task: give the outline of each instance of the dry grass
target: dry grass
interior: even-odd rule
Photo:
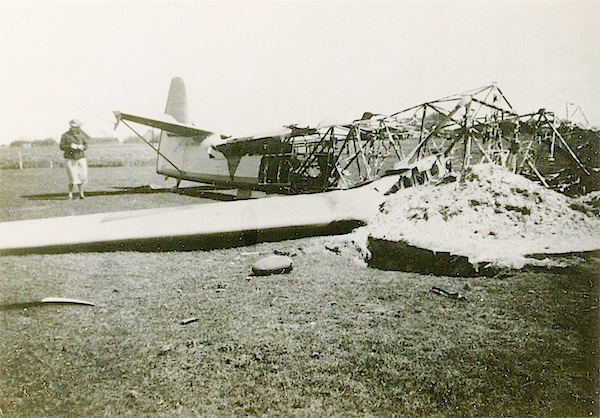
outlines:
[[[10,256],[0,257],[0,409],[6,417],[70,416],[206,416],[365,417],[598,416],[598,258],[568,256],[573,267],[564,270],[510,271],[495,278],[454,278],[376,270],[354,261],[332,238],[321,237],[202,252],[129,252]],[[113,187],[154,183],[153,174],[121,169],[102,169],[93,174],[90,189],[98,193],[83,201],[50,200],[52,194],[61,192],[62,170],[22,170],[2,178],[3,214],[18,206],[23,218],[64,214],[66,205],[74,215],[130,205],[130,209],[199,202],[197,197],[168,193],[126,194],[99,194]],[[249,276],[252,262],[274,251],[290,254],[295,266],[290,274],[259,277]],[[73,297],[96,302],[96,307],[35,304],[47,296]],[[433,286],[465,294],[466,300],[447,299],[430,291]],[[199,319],[182,326],[181,321],[192,316]]]
[[[188,193],[174,194],[167,190],[175,185],[175,181],[156,174],[152,166],[89,168],[89,180],[85,187],[86,193],[90,199],[83,201],[67,201],[67,174],[63,168],[14,170],[0,170],[1,185],[0,190],[0,221],[9,221],[93,213],[172,206],[213,201],[201,198],[200,192],[188,182],[182,182],[182,187],[186,188]],[[157,190],[149,190],[148,185],[152,185]]]
[[[156,153],[147,144],[97,144],[91,143],[86,153],[86,159],[90,167],[119,167],[146,166],[156,164]],[[26,148],[0,147],[0,169],[16,169],[20,168],[19,157],[20,156],[23,169],[63,167],[64,162],[63,153],[58,146],[55,147],[36,147]]]

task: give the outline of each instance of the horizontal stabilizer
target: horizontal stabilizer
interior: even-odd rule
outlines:
[[[180,123],[173,121],[154,119],[123,113],[119,111],[114,111],[115,116],[117,121],[115,127],[116,128],[121,120],[126,120],[159,129],[185,137],[199,137],[203,139],[214,134],[213,132],[203,130],[191,125]]]

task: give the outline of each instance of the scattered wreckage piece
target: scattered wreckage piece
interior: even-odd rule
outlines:
[[[95,303],[87,301],[75,299],[58,297],[48,297],[41,300],[42,304],[74,304],[79,305],[96,306]]]
[[[434,286],[430,291],[437,294],[451,299],[462,300],[466,300],[465,296],[459,293],[455,292],[449,292],[443,289]]]

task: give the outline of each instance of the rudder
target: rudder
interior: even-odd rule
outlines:
[[[172,116],[180,123],[189,124],[187,105],[187,100],[185,86],[183,80],[179,77],[174,77],[171,81],[165,113]]]

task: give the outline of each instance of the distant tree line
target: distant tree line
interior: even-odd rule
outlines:
[[[17,140],[10,143],[10,147],[20,148],[39,147],[58,147],[58,141],[52,138],[48,138],[43,140]],[[89,141],[90,144],[110,144],[119,143],[119,139],[112,137],[92,137]]]
[[[43,140],[20,140],[14,141],[10,143],[10,147],[17,147],[21,148],[32,147],[43,147],[56,146],[58,145],[57,141],[52,138],[48,138]]]

